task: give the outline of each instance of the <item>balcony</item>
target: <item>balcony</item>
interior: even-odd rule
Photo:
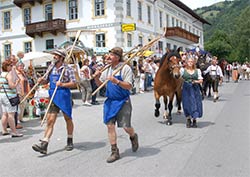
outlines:
[[[28,3],[33,6],[35,5],[35,2],[37,2],[41,4],[42,4],[43,0],[14,0],[13,3],[20,8],[21,8],[23,4]]]
[[[188,45],[196,43],[199,43],[199,36],[196,35],[187,31],[186,30],[179,27],[168,27],[167,30],[166,36],[164,37],[171,39],[184,43],[188,44]]]
[[[58,32],[65,33],[66,29],[66,20],[64,19],[53,19],[55,20],[45,21],[33,23],[26,25],[26,34],[34,38],[35,35],[39,35],[41,38],[43,35],[43,33],[48,32],[54,34],[52,35],[56,35]]]

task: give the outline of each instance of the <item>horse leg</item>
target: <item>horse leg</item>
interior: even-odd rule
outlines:
[[[168,107],[167,108],[168,102],[168,97],[166,96],[164,96],[164,101],[165,109],[163,117],[163,119],[167,119],[168,115],[167,109]]]
[[[168,125],[172,125],[172,117],[171,113],[173,108],[173,99],[174,95],[170,96],[170,98],[168,106],[169,111],[168,118],[166,124]]]
[[[178,107],[177,113],[180,114],[181,114],[181,88],[180,90],[176,92],[177,105]]]
[[[155,112],[155,117],[159,117],[160,113],[159,110],[160,106],[160,102],[159,98],[160,98],[158,94],[155,92],[155,103],[156,101],[155,105],[155,109],[156,107]]]

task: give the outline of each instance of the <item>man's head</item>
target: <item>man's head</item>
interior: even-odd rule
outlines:
[[[66,56],[66,54],[65,50],[61,49],[56,49],[50,52],[50,53],[54,55],[54,58],[55,62],[62,61],[63,62]]]
[[[18,53],[17,51],[17,56],[20,60],[21,59],[24,57],[24,52],[20,51]]]
[[[123,49],[119,47],[116,47],[112,48],[109,52],[111,56],[114,55],[115,55],[119,58],[119,62],[122,61],[123,61]]]

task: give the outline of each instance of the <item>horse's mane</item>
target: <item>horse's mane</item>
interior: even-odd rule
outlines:
[[[181,57],[178,51],[172,50],[173,51],[166,52],[162,57],[160,61],[160,68],[162,66],[166,59],[167,59],[167,60],[173,56],[176,56],[177,58],[181,58]]]

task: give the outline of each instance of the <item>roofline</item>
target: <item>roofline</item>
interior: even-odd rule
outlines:
[[[180,1],[178,0],[169,0],[169,1],[185,11],[195,18],[200,21],[204,24],[212,25],[209,23],[209,22],[198,15],[190,8]]]

